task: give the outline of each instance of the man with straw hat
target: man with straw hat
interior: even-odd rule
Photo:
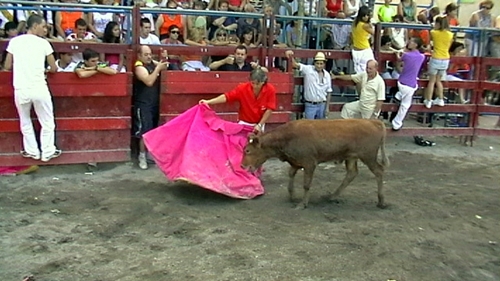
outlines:
[[[331,76],[328,71],[325,70],[326,58],[324,52],[319,52],[315,55],[313,65],[305,65],[301,63],[297,63],[294,59],[291,60],[293,68],[299,69],[304,74],[304,92],[303,96],[304,102],[304,119],[325,119],[330,96],[332,89],[332,81]],[[290,50],[286,51],[287,58],[290,58],[295,54]]]

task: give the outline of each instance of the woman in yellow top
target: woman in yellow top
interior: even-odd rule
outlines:
[[[356,18],[353,23],[352,32],[352,40],[353,44],[352,49],[352,57],[354,65],[354,69],[356,73],[365,72],[366,68],[366,63],[370,60],[374,60],[374,55],[370,45],[370,38],[374,33],[374,29],[370,22],[371,16],[371,12],[368,6],[362,6],[359,10]]]
[[[425,91],[425,96],[424,103],[427,108],[431,108],[433,104],[440,106],[444,106],[442,77],[444,77],[449,66],[450,58],[449,50],[452,43],[454,35],[449,29],[449,24],[446,16],[440,16],[435,19],[434,28],[430,33],[433,46],[432,58],[429,61],[428,68],[429,80],[428,85]],[[436,85],[436,99],[432,101],[432,95]]]

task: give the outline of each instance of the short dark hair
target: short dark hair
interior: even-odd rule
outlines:
[[[87,26],[87,22],[84,19],[80,18],[76,20],[75,23],[75,28],[81,26],[81,27],[85,27]]]
[[[423,40],[419,37],[412,37],[411,40],[412,40],[417,44],[417,48],[415,49],[420,50],[422,48],[423,44]]]
[[[6,31],[8,31],[12,30],[17,29],[18,24],[16,22],[10,21],[11,22],[7,22],[4,26],[4,30]]]
[[[93,58],[99,58],[99,53],[89,48],[88,48],[84,50],[82,54],[84,60],[87,61]]]
[[[43,23],[44,19],[43,17],[37,14],[31,14],[27,20],[27,27],[28,29],[32,28],[36,24],[38,25]]]
[[[151,22],[149,18],[141,18],[140,23],[140,27],[143,27],[145,23],[146,24],[151,24]]]
[[[381,46],[383,46],[391,42],[392,42],[392,40],[390,36],[388,35],[383,35],[381,38]]]
[[[449,14],[449,13],[454,11],[457,10],[458,10],[458,5],[454,3],[452,3],[448,4],[445,8],[445,14]]]
[[[236,53],[236,50],[244,50],[246,54],[247,53],[248,53],[247,47],[243,45],[238,45],[235,50]]]

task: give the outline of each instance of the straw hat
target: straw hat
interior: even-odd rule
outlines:
[[[327,60],[325,54],[322,52],[317,52],[317,53],[314,58],[314,61],[325,61]]]

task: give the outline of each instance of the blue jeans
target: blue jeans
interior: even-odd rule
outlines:
[[[326,102],[322,103],[314,104],[305,102],[304,114],[304,118],[307,119],[325,119],[325,114]]]

